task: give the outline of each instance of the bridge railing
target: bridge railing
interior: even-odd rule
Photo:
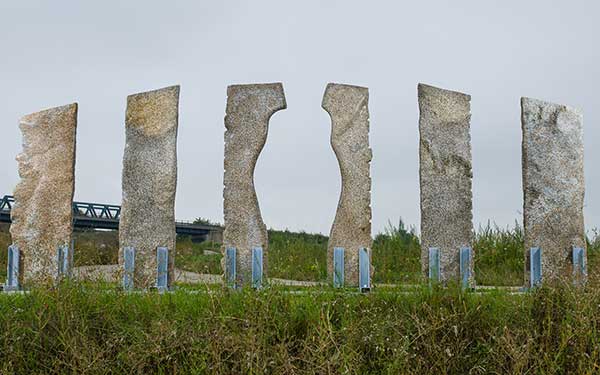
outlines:
[[[4,195],[0,201],[0,210],[5,211],[9,211],[12,209],[12,205],[14,202],[14,197],[8,195]]]
[[[98,204],[94,203],[78,202],[73,202],[73,210],[75,215],[84,216],[92,218],[98,218],[118,220],[120,216],[121,207],[116,205]]]
[[[118,225],[121,211],[121,206],[117,205],[73,201],[72,208],[76,227],[87,228],[118,229]],[[181,221],[177,220],[175,223],[178,234],[201,235],[205,235],[210,232],[218,232],[222,230],[221,226],[215,225],[198,224],[190,221]],[[9,195],[4,195],[0,201],[0,221],[6,222],[10,222],[10,212],[15,201],[14,197]]]

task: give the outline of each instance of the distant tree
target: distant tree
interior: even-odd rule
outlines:
[[[210,225],[219,226],[222,224],[215,222],[214,222],[209,219],[208,219],[200,217],[198,218],[196,218],[193,222],[193,224],[206,225]]]
[[[375,242],[382,241],[393,239],[398,240],[404,243],[414,242],[419,243],[418,235],[417,237],[416,233],[416,229],[412,226],[407,230],[402,218],[400,218],[397,226],[393,225],[390,220],[383,233],[381,233],[375,236]]]

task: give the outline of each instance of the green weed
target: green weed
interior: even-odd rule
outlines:
[[[451,288],[417,288],[413,292],[384,288],[367,295],[356,294],[324,288],[295,293],[273,287],[259,292],[248,290],[232,292],[223,288],[186,290],[161,295],[154,293],[126,293],[83,285],[63,285],[51,290],[34,290],[27,294],[0,294],[0,372],[8,374],[122,373],[263,374],[489,374],[594,374],[600,370],[600,293],[597,288],[579,290],[567,285],[541,288],[526,294],[510,294],[503,292],[467,293]]]

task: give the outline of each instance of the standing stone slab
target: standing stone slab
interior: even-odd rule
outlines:
[[[227,88],[227,103],[225,120],[224,173],[224,216],[223,251],[228,248],[235,248],[237,257],[236,282],[237,286],[250,285],[252,273],[252,248],[262,247],[264,256],[263,271],[267,275],[268,240],[266,227],[262,219],[254,185],[254,172],[257,159],[265,144],[267,138],[269,118],[276,112],[286,108],[286,102],[282,84],[278,83],[264,84],[232,85]],[[226,266],[223,259],[223,269]]]
[[[58,276],[58,262],[57,255],[59,246],[70,245],[72,233],[72,203],[74,192],[74,179],[77,115],[77,103],[50,109],[24,116],[20,121],[20,126],[23,136],[23,152],[17,156],[18,168],[21,179],[14,191],[15,203],[11,211],[12,224],[10,230],[13,242],[20,250],[21,271],[19,276],[21,284],[44,283],[56,280]]]
[[[524,207],[525,253],[526,260],[525,273],[525,285],[530,285],[529,250],[533,247],[540,247],[542,256],[542,280],[554,279],[558,277],[572,277],[572,246],[586,248],[583,211],[584,187],[582,116],[579,110],[565,106],[528,98],[521,98],[523,143],[522,148]]]
[[[179,85],[127,96],[126,126],[126,142],[123,161],[122,184],[122,205],[119,229],[119,240],[120,244],[119,261],[123,267],[123,248],[132,246],[135,250],[135,261],[134,284],[135,288],[146,288],[155,286],[157,275],[157,247],[168,247],[168,285],[172,285],[174,273],[174,258],[176,237],[174,208],[177,178],[177,154],[176,149],[178,121]]]
[[[418,95],[420,114],[419,122],[420,140],[420,186],[422,247],[421,251],[422,273],[427,276],[429,267],[429,248],[439,248],[440,281],[444,283],[450,281],[458,282],[460,275],[460,247],[471,247],[473,227],[472,222],[472,166],[470,136],[470,96],[462,93],[445,90],[422,84],[418,84]],[[473,262],[471,262],[471,276]]]
[[[331,144],[339,163],[342,178],[340,198],[334,222],[331,229],[328,245],[328,252],[327,261],[328,273],[333,279],[334,265],[334,248],[344,248],[344,284],[350,286],[357,286],[359,281],[359,248],[366,248],[371,259],[371,191],[370,162],[372,158],[372,152],[369,146],[369,132],[368,89],[364,87],[329,83],[327,87],[323,98],[322,107],[330,114],[332,127],[331,138]]]

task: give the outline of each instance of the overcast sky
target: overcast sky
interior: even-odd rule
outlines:
[[[585,208],[587,230],[600,225],[600,147],[600,93],[599,3],[594,1],[296,1],[24,1],[3,1],[0,6],[0,194],[10,194],[18,180],[15,156],[22,150],[18,119],[28,113],[73,102],[79,102],[75,200],[120,204],[126,95],[180,83],[179,162],[176,218],[184,220],[202,216],[222,223],[223,125],[227,85],[240,83],[283,82],[288,108],[271,117],[269,137],[257,165],[255,183],[264,220],[268,227],[328,233],[335,214],[340,188],[339,168],[329,142],[330,118],[320,105],[327,82],[347,83],[369,87],[371,128],[373,233],[383,230],[388,221],[396,222],[401,216],[408,225],[419,225],[418,130],[417,82],[426,83],[472,95],[472,122],[474,225],[492,220],[503,226],[522,220],[520,96],[528,96],[582,108],[584,119],[586,191]]]

